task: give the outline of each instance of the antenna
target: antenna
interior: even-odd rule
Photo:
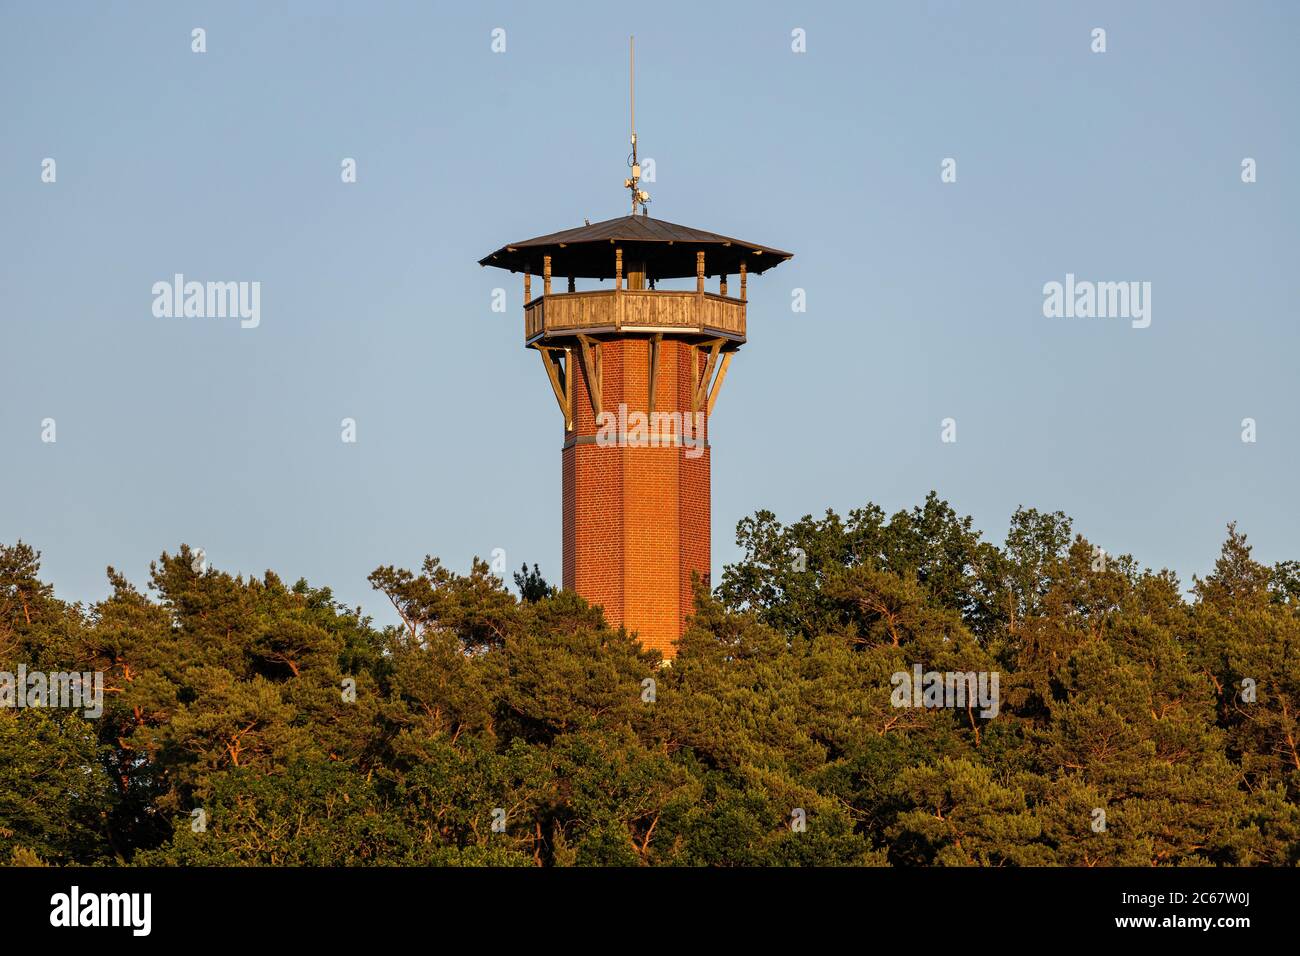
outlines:
[[[650,200],[649,194],[639,188],[641,172],[637,155],[637,139],[635,129],[635,59],[634,36],[629,36],[629,78],[630,100],[630,140],[632,151],[628,161],[632,172],[631,177],[625,180],[624,186],[631,191],[631,215],[636,216],[639,205],[643,216],[646,214],[646,205]]]

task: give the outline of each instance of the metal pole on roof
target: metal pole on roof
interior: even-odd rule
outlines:
[[[632,148],[632,165],[633,173],[631,179],[631,215],[635,216],[637,212],[637,190],[639,175],[635,126],[635,76],[634,65],[635,61],[634,36],[629,36],[629,79],[630,101],[630,140]]]
[[[644,215],[645,204],[650,200],[649,194],[639,189],[640,173],[637,150],[637,139],[635,129],[635,63],[634,36],[629,36],[629,80],[630,102],[630,139],[632,151],[629,161],[631,168],[631,176],[625,180],[625,187],[631,191],[631,215],[636,217],[639,205]]]

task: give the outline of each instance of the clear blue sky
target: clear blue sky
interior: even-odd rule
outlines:
[[[561,421],[537,358],[523,347],[518,278],[475,263],[505,242],[624,214],[627,35],[636,32],[641,153],[657,160],[652,215],[794,251],[794,261],[750,283],[749,342],[733,364],[712,423],[714,574],[735,557],[734,524],[760,507],[787,519],[874,501],[893,512],[936,490],[999,542],[1017,505],[1064,510],[1095,543],[1189,578],[1210,568],[1230,519],[1238,520],[1265,562],[1300,557],[1297,299],[1300,6],[1290,3],[426,3],[5,3],[0,6],[0,541],[23,538],[44,551],[45,574],[66,598],[101,598],[108,563],[143,584],[150,559],[187,541],[224,570],[302,576],[389,620],[365,578],[379,564],[415,565],[432,552],[460,571],[498,547],[559,581]],[[1042,285],[1065,277],[1152,282],[1152,326],[1137,331],[1120,319],[1044,319]],[[194,279],[262,282],[261,324],[153,317],[151,285],[178,272]],[[340,183],[342,158],[358,160],[359,183]],[[496,285],[510,293],[508,314],[489,311]],[[958,183],[939,183],[943,158],[958,160]],[[340,442],[341,418],[356,418],[359,442]],[[940,443],[942,418],[957,419],[957,444]],[[191,53],[191,28],[206,28],[208,53]],[[1090,52],[1091,28],[1107,29],[1107,53]],[[1258,183],[1241,183],[1240,161],[1257,159]],[[1246,416],[1258,420],[1258,443],[1239,440]],[[807,289],[807,313],[790,312],[793,288]],[[492,28],[506,29],[507,53],[490,52]],[[57,183],[39,181],[44,157],[57,160]],[[807,53],[790,52],[793,28],[807,30]],[[41,443],[44,418],[57,420],[57,443]]]

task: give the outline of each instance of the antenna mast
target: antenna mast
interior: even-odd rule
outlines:
[[[625,180],[624,186],[631,191],[631,215],[636,217],[639,205],[643,216],[646,212],[646,205],[650,200],[649,194],[639,188],[641,173],[637,155],[637,139],[635,129],[635,63],[634,36],[630,36],[629,41],[630,134],[630,140],[632,151],[628,161],[632,172],[631,177]]]

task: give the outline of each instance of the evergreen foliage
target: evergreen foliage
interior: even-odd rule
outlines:
[[[784,524],[762,511],[738,525],[744,559],[726,569],[716,593],[699,592],[695,619],[670,667],[574,594],[549,587],[535,565],[516,574],[519,600],[479,560],[462,576],[429,557],[418,572],[380,567],[369,578],[402,622],[383,629],[321,588],[209,571],[185,545],[153,563],[147,593],[110,567],[111,596],[91,607],[63,602],[40,576],[39,553],[24,543],[0,547],[0,671],[103,671],[103,717],[50,708],[0,709],[0,861],[14,865],[977,865],[1297,865],[1300,843],[1300,563],[1260,566],[1234,526],[1213,572],[1186,592],[1171,572],[1144,570],[1129,556],[1104,560],[1063,514],[1020,509],[997,547],[932,493],[921,506],[887,517],[877,506]],[[891,676],[920,664],[926,671],[999,673],[1001,705],[992,719],[970,707],[906,708],[891,703]]]

